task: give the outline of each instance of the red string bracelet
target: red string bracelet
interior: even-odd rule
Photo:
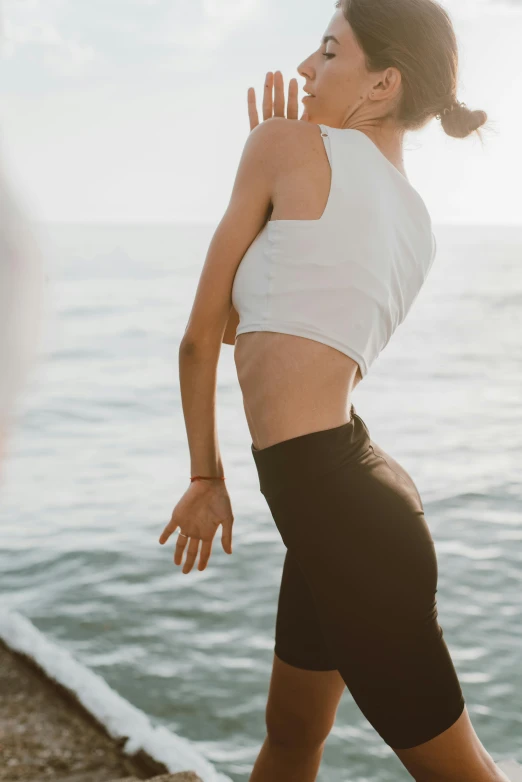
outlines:
[[[194,476],[190,479],[192,483],[194,480],[198,480],[207,479],[205,480],[218,479],[225,480],[225,476]]]

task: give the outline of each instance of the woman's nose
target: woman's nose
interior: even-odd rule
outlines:
[[[307,81],[313,81],[313,72],[311,68],[302,68],[300,65],[297,70],[298,74],[303,77]]]
[[[299,75],[306,79],[311,80],[312,76],[312,69],[309,62],[309,58],[308,58],[300,64],[297,68]]]

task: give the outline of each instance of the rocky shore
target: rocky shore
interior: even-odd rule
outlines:
[[[37,664],[28,657],[11,649],[0,639],[0,782],[136,782],[147,779],[156,782],[201,782],[201,778],[191,771],[169,775],[167,768],[141,751],[132,756],[121,751],[126,739],[116,740],[109,736],[105,729],[79,702],[72,693],[47,676]]]
[[[49,677],[33,659],[9,647],[0,639],[0,782],[139,782],[144,779],[153,782],[202,782],[201,778],[192,771],[169,773],[166,767],[141,750],[133,755],[122,752],[128,738],[114,739],[69,690]],[[510,758],[497,764],[511,782],[522,782],[522,766]]]

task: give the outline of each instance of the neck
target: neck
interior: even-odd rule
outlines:
[[[390,162],[407,178],[404,166],[403,146],[405,131],[398,128],[396,125],[390,126],[377,125],[366,122],[361,122],[346,126],[364,132]]]

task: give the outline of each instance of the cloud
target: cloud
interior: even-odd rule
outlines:
[[[197,72],[209,68],[220,48],[239,27],[255,19],[263,10],[261,0],[134,0],[93,0],[83,3],[73,3],[68,0],[4,0],[4,32],[2,46],[4,56],[12,57],[18,52],[39,53],[45,60],[80,65],[98,57],[106,63],[124,62],[129,69],[145,60],[155,62],[160,69]]]
[[[171,12],[166,41],[172,48],[162,65],[171,69],[195,72],[207,69],[213,60],[216,53],[232,33],[246,22],[252,22],[262,10],[260,0],[203,0],[197,12],[187,15],[187,6],[184,2],[176,4],[176,8]]]
[[[60,4],[59,0],[47,0],[45,5],[38,0],[7,0],[4,4],[2,9],[1,30],[1,51],[3,56],[7,58],[13,57],[17,52],[28,48],[37,49],[48,61],[69,66],[74,65],[80,65],[93,59],[96,54],[93,46],[81,44],[73,38],[66,38],[59,31],[54,21],[54,17]]]

